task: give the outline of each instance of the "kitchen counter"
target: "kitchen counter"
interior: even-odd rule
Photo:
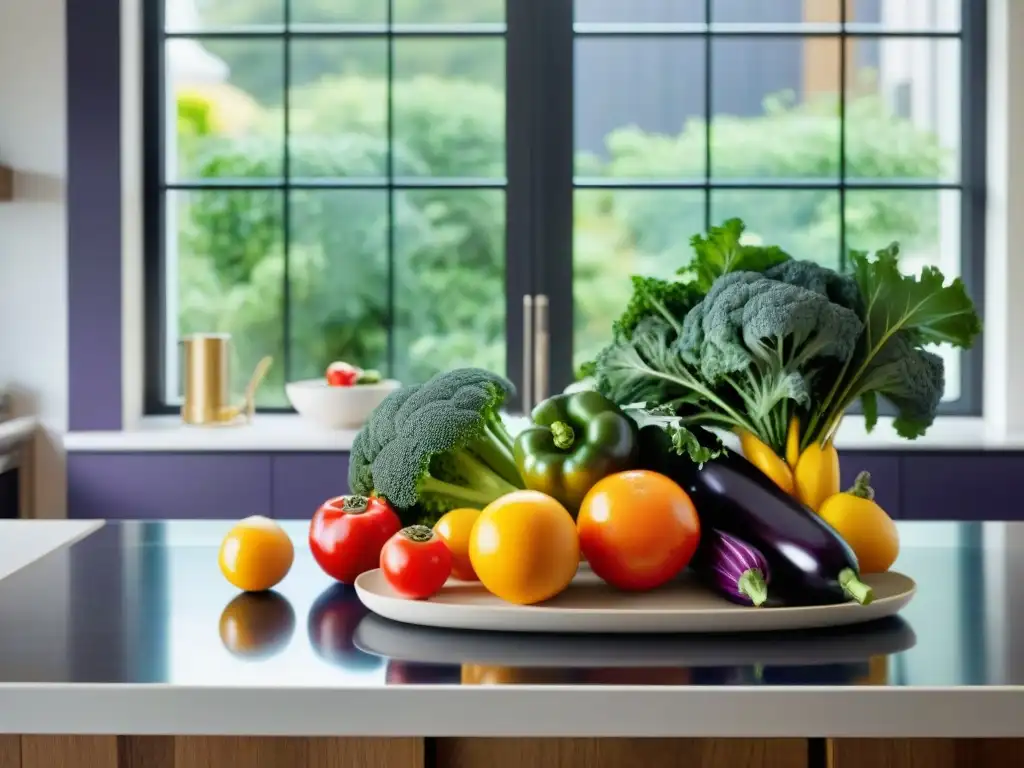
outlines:
[[[829,738],[830,764],[847,768],[861,763],[838,760],[833,753],[849,738],[1024,738],[1024,555],[1024,524],[902,523],[905,547],[896,568],[918,580],[919,592],[900,618],[846,630],[747,636],[587,637],[500,635],[432,630],[395,624],[368,614],[350,589],[332,584],[309,557],[303,523],[285,524],[296,544],[296,564],[275,593],[241,596],[219,575],[216,554],[228,522],[106,523],[103,527],[0,579],[0,734],[195,735],[360,737],[405,744],[404,737],[446,737],[642,737],[757,740],[784,746],[798,740],[799,761],[762,764],[813,766],[816,740]],[[0,530],[13,548],[27,528]]]

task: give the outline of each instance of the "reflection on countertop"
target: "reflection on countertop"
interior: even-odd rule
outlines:
[[[275,592],[240,596],[218,573],[215,551],[230,522],[110,523],[92,535],[21,570],[0,583],[0,682],[154,682],[198,686],[379,687],[426,684],[449,685],[852,686],[975,686],[1024,684],[1024,620],[1009,609],[1024,600],[1024,524],[901,524],[905,547],[896,568],[917,580],[919,594],[899,618],[844,629],[728,636],[557,636],[448,631],[402,625],[368,614],[351,589],[334,583],[319,571],[303,544],[307,528],[301,523],[285,525],[297,544],[297,563]],[[62,643],[37,641],[56,632],[46,606],[67,606]]]

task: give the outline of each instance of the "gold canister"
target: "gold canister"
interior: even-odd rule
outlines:
[[[230,335],[221,333],[196,333],[182,338],[184,382],[184,399],[181,411],[183,422],[195,425],[205,425],[222,423],[230,405]]]

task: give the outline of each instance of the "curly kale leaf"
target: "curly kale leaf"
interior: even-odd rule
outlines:
[[[693,284],[676,281],[669,281],[652,277],[632,276],[633,294],[621,317],[613,323],[613,336],[618,339],[629,339],[642,321],[650,317],[659,317],[669,324],[679,325],[689,310],[700,301],[702,295]]]
[[[740,243],[746,226],[739,218],[727,219],[721,226],[710,227],[706,235],[696,235],[691,238],[691,245],[694,251],[694,258],[677,273],[690,277],[701,294],[707,293],[718,278],[729,273],[743,271],[761,272],[790,260],[790,256],[778,246],[765,246]]]

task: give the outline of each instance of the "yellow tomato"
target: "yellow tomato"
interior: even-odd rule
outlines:
[[[229,531],[220,548],[219,563],[222,573],[231,584],[245,591],[256,592],[270,589],[280,582],[288,573],[294,560],[294,547],[289,537],[277,523],[263,516],[253,516],[240,521]]]
[[[900,547],[898,530],[894,522],[874,499],[874,492],[870,485],[870,474],[862,471],[857,477],[854,486],[845,492],[835,494],[824,501],[819,510],[821,517],[834,528],[856,554],[861,574],[886,572],[897,559]]]
[[[490,592],[509,602],[526,605],[540,602],[555,596],[567,587],[578,569],[580,554],[576,525],[568,511],[555,499],[536,491],[516,491],[494,501],[482,511],[471,532],[469,552],[472,565],[479,579]]]
[[[434,531],[438,534],[448,547],[452,555],[452,576],[457,579],[465,581],[476,581],[477,577],[469,557],[470,532],[481,513],[479,509],[461,508],[450,511],[440,518],[434,527]]]

